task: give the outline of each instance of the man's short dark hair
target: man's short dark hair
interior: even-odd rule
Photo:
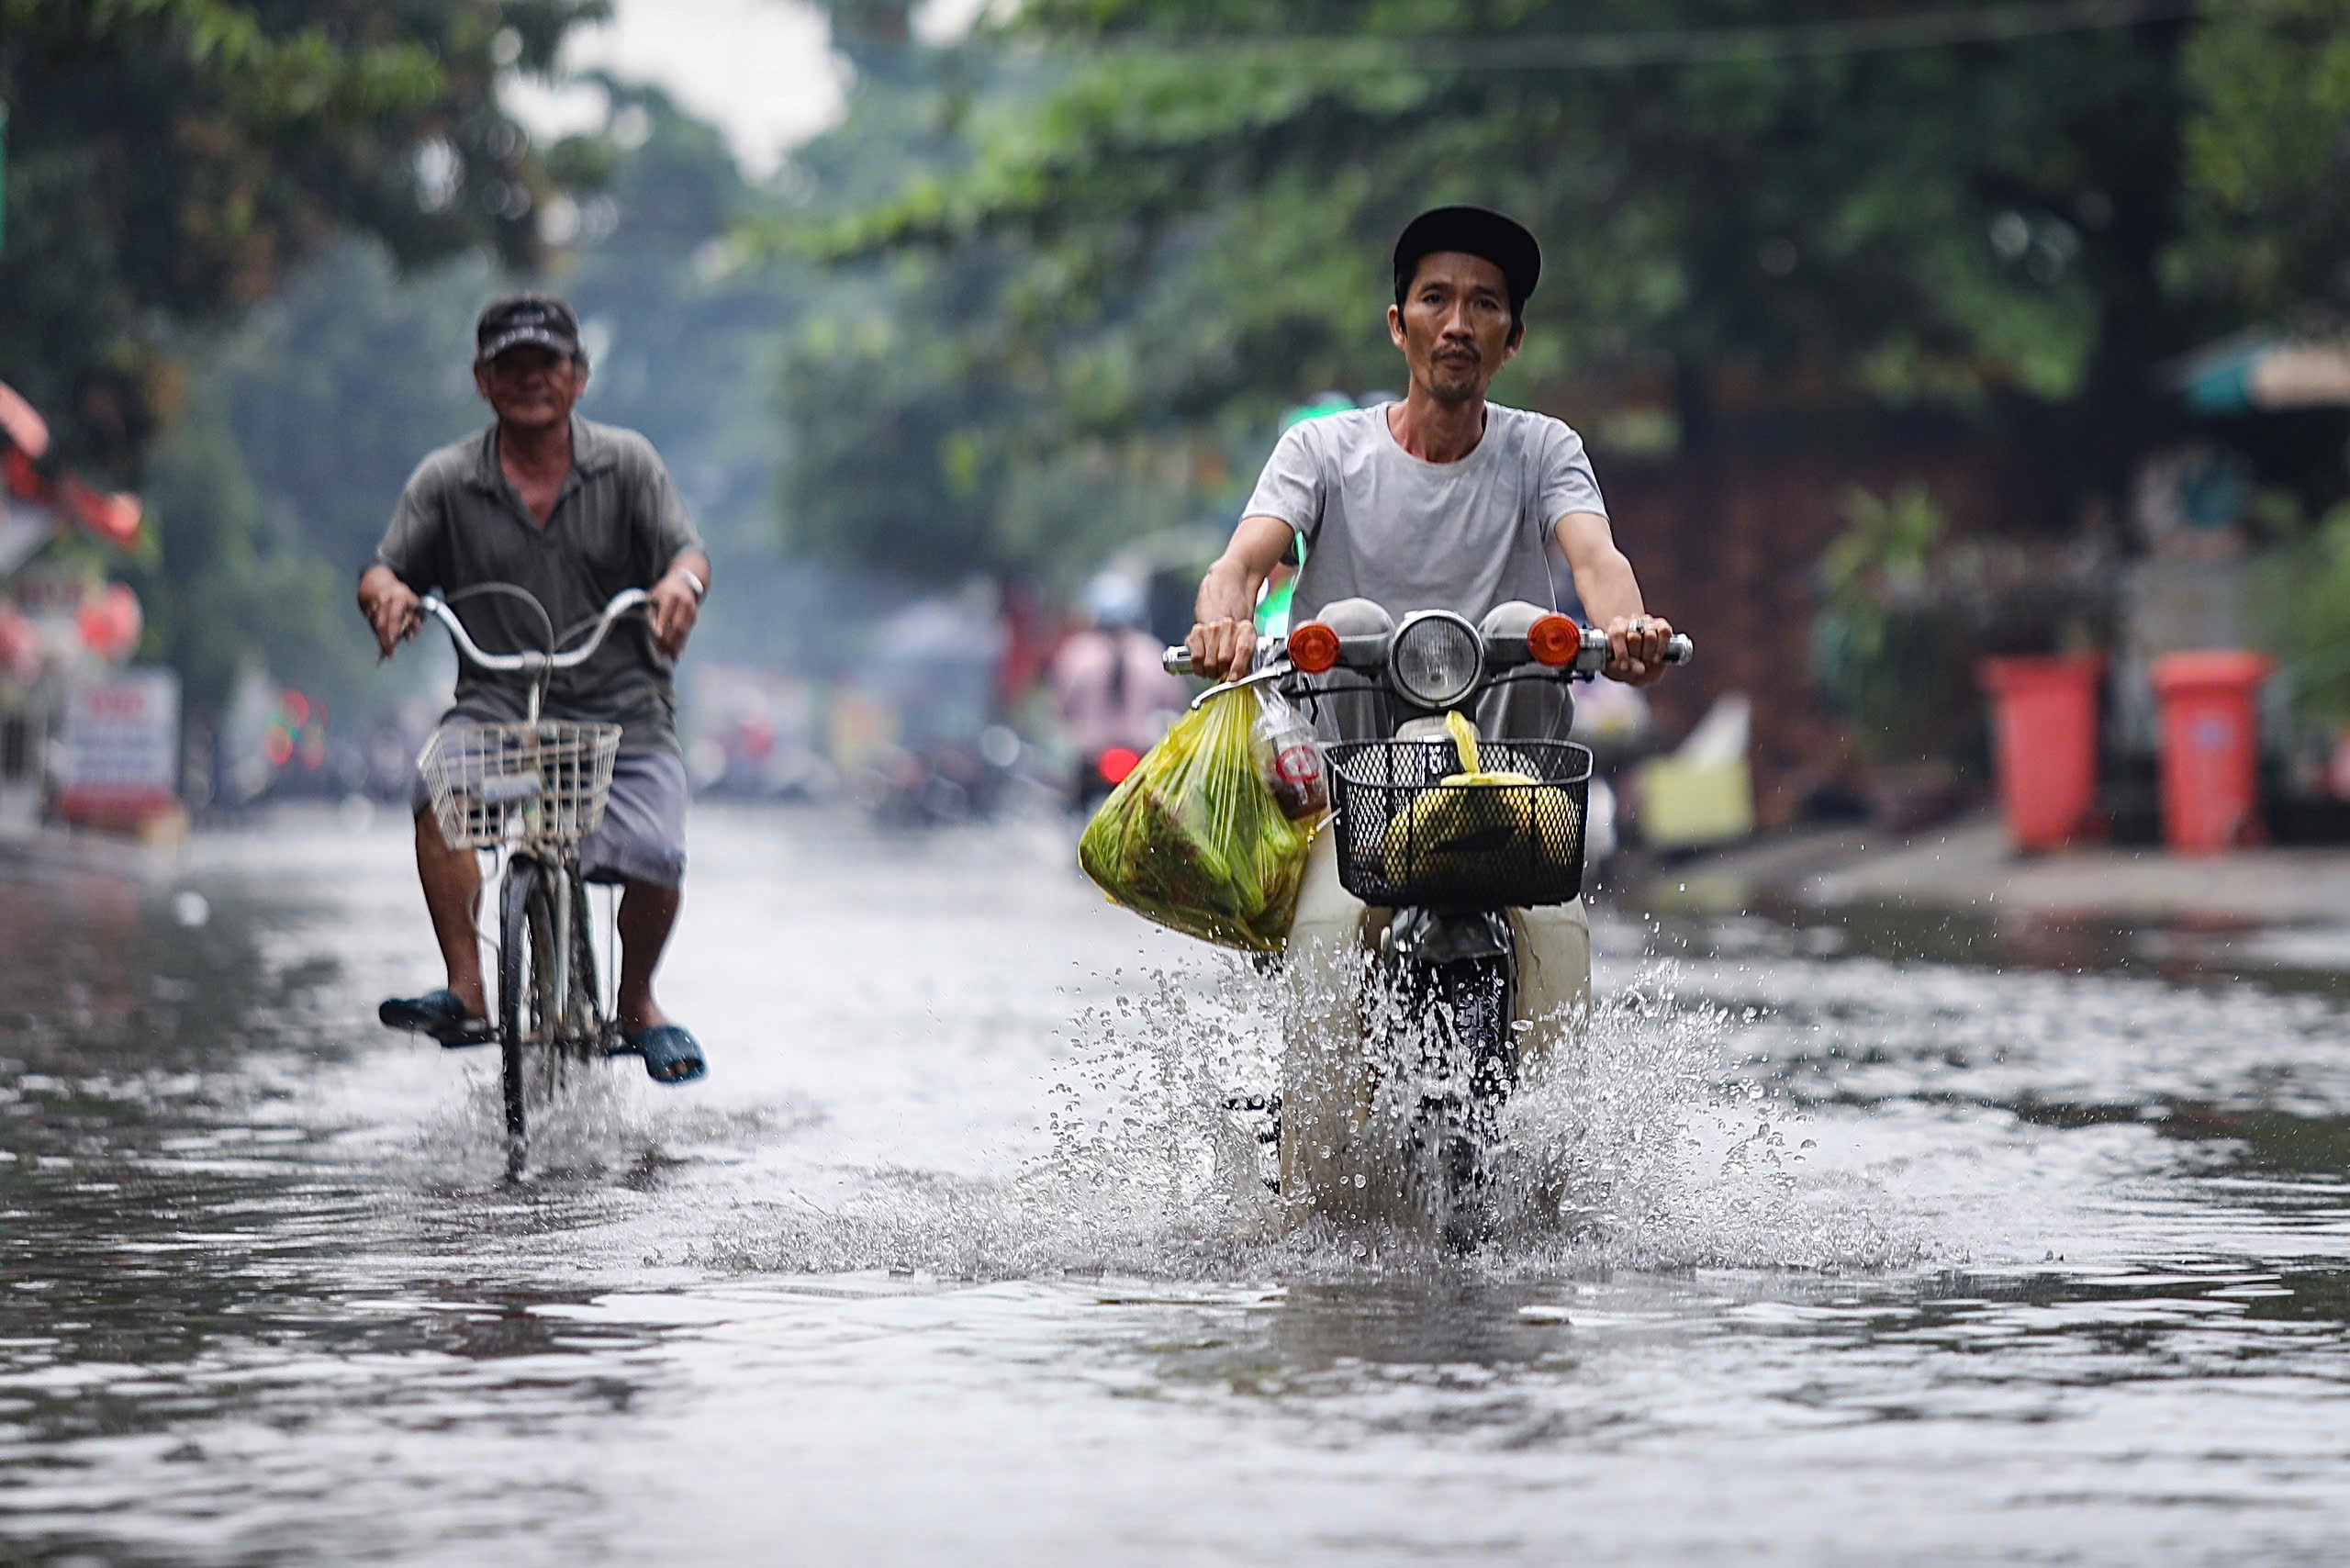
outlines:
[[[1528,230],[1501,213],[1473,206],[1448,206],[1427,210],[1408,223],[1397,240],[1393,257],[1395,304],[1404,307],[1422,260],[1430,254],[1451,252],[1470,254],[1490,262],[1503,273],[1511,313],[1510,337],[1514,342],[1523,331],[1523,307],[1538,285],[1542,265],[1539,246]]]
[[[485,365],[509,349],[528,345],[543,346],[570,358],[584,370],[588,359],[581,345],[578,316],[565,299],[549,294],[527,293],[500,297],[486,307],[477,319],[476,365]]]

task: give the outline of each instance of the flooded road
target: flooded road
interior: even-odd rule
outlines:
[[[1281,1226],[1220,1092],[1270,1077],[1267,997],[1248,969],[1106,906],[1072,870],[1059,824],[877,841],[845,818],[704,810],[665,1000],[711,1049],[709,1082],[668,1091],[623,1061],[562,1111],[526,1183],[503,1182],[492,1061],[381,1032],[375,1000],[431,982],[431,951],[399,823],[291,815],[131,875],[0,863],[0,1563],[1533,1562],[2338,1562],[2350,1504],[2350,991],[2322,964],[2333,938],[1977,930],[1908,916],[1831,924],[1598,922],[1603,1014],[1586,1059],[1524,1113],[1526,1136],[1571,1140],[1585,1172],[1569,1224],[1525,1223],[1466,1263],[1393,1238]]]

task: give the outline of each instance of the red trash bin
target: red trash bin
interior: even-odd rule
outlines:
[[[2101,657],[2087,656],[1992,657],[1977,664],[1978,682],[1993,700],[1994,747],[2003,816],[2012,843],[2020,850],[2039,851],[2058,848],[2076,838],[2088,823],[2096,800],[2098,748],[2098,690],[2103,666]]]
[[[2161,786],[2166,843],[2180,853],[2215,853],[2261,836],[2256,812],[2258,738],[2256,706],[2258,689],[2275,666],[2265,655],[2238,650],[2177,652],[2154,660],[2149,674],[2161,704]]]

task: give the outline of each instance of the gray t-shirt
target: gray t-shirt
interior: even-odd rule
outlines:
[[[572,468],[543,526],[532,517],[501,471],[495,427],[427,455],[408,481],[375,557],[413,589],[447,592],[486,582],[514,583],[539,599],[559,634],[595,614],[622,588],[652,587],[685,550],[704,550],[674,484],[652,445],[641,434],[574,417]],[[657,652],[647,622],[634,616],[616,626],[596,655],[576,669],[554,676],[544,710],[552,717],[621,723],[623,751],[676,749],[674,663]],[[507,594],[464,599],[454,609],[477,644],[493,653],[545,647],[546,632],[528,608]],[[527,684],[519,677],[485,674],[461,663],[452,714],[482,720],[520,719],[525,711]]]
[[[1449,609],[1476,622],[1495,605],[1512,600],[1556,605],[1547,550],[1556,521],[1569,512],[1606,513],[1580,435],[1564,422],[1539,413],[1488,403],[1484,434],[1474,451],[1456,464],[1431,464],[1404,452],[1389,430],[1385,407],[1346,411],[1300,422],[1283,433],[1242,515],[1272,517],[1294,529],[1307,547],[1292,604],[1293,625],[1336,599],[1361,596],[1398,617],[1420,609]],[[1572,711],[1563,682],[1506,684],[1487,695],[1476,717],[1484,734],[1537,737],[1565,734]],[[1392,734],[1390,717],[1365,702],[1325,701],[1325,726],[1350,740]]]

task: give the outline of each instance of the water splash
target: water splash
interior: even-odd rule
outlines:
[[[1804,1170],[1821,1133],[1768,1081],[1748,1075],[1740,1060],[1741,1020],[1718,1007],[1684,1002],[1676,992],[1676,967],[1662,963],[1592,1013],[1576,1044],[1561,1049],[1520,1088],[1505,1114],[1502,1245],[1486,1261],[1515,1271],[1602,1266],[1655,1269],[1713,1267],[1875,1271],[1936,1260],[1940,1250],[1884,1190],[1860,1180]]]
[[[978,1180],[894,1167],[874,1170],[843,1198],[822,1205],[802,1197],[749,1205],[736,1226],[691,1253],[703,1265],[814,1273],[878,1269],[973,1280],[1094,1274],[1200,1280],[1470,1268],[1504,1275],[1706,1267],[1874,1271],[1927,1262],[1937,1250],[1874,1185],[1804,1170],[1810,1133],[1796,1113],[1740,1068],[1736,1019],[1675,996],[1672,969],[1660,967],[1580,1021],[1580,1036],[1524,1082],[1505,1113],[1495,1168],[1494,1234],[1467,1262],[1443,1256],[1426,1228],[1376,1218],[1336,1219],[1275,1195],[1259,1117],[1225,1109],[1235,1090],[1260,1092],[1279,1081],[1283,1023],[1328,1002],[1299,991],[1300,981],[1227,958],[1212,969],[1120,974],[1115,997],[1080,1012],[1065,1032],[1069,1056],[1044,1088],[1049,1149],[1003,1179]]]
[[[823,1119],[820,1110],[795,1101],[774,1105],[729,1109],[688,1101],[651,1106],[628,1088],[621,1074],[634,1063],[572,1063],[544,1099],[532,1102],[529,1159],[520,1182],[530,1186],[594,1185],[616,1172],[641,1172],[687,1158],[687,1152],[723,1144],[749,1146]],[[425,1119],[407,1153],[446,1188],[509,1186],[502,1086],[495,1056],[484,1054],[459,1091]]]

